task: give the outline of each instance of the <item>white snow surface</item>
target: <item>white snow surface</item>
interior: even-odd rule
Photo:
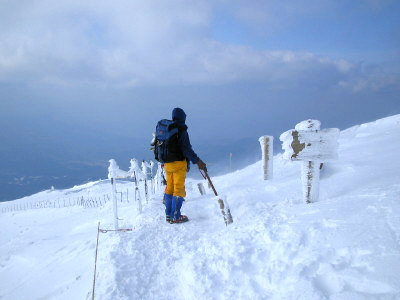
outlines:
[[[310,120],[306,120],[299,123],[295,126],[295,130],[301,131],[320,130],[321,124],[322,123],[318,120],[314,120],[308,119]]]
[[[263,181],[261,161],[233,173],[213,178],[217,191],[228,198],[234,223],[226,227],[212,191],[202,198],[196,188],[189,190],[182,211],[191,220],[187,223],[171,225],[165,222],[162,194],[153,195],[147,204],[143,200],[143,213],[139,215],[133,199],[134,191],[132,183],[117,183],[117,190],[129,189],[130,203],[119,203],[120,228],[133,228],[132,232],[100,233],[97,265],[95,299],[350,299],[400,299],[400,166],[398,154],[400,147],[400,115],[353,127],[341,132],[339,142],[339,160],[324,165],[321,174],[319,203],[303,204],[300,175],[300,163],[284,161],[281,154],[274,156],[274,180]],[[112,203],[108,202],[100,208],[87,208],[79,207],[30,209],[23,211],[0,213],[0,300],[49,299],[91,299],[98,221],[103,229],[113,229]],[[47,191],[7,203],[1,203],[0,208],[17,203],[52,199],[79,193],[98,195],[111,192],[109,179],[64,190]],[[196,187],[197,180],[186,185]]]

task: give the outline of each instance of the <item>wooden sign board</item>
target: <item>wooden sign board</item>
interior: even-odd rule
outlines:
[[[284,151],[283,157],[288,160],[297,161],[328,161],[337,159],[337,152],[338,144],[337,140],[340,132],[339,129],[331,128],[332,129],[315,130],[311,131],[297,130],[290,130],[284,133],[280,137],[280,139],[283,143],[282,147]]]

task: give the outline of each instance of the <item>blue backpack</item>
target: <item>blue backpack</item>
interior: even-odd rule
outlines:
[[[156,128],[155,139],[153,143],[154,149],[153,147],[154,155],[156,160],[162,163],[166,163],[171,162],[177,160],[181,160],[181,157],[178,145],[178,135],[179,131],[176,126],[169,127],[174,124],[174,121],[165,119],[158,121]]]

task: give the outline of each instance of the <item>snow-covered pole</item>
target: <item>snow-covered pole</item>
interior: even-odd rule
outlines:
[[[155,194],[155,186],[154,182],[153,173],[154,162],[151,160],[150,161],[150,170],[151,184],[151,188],[152,194]]]
[[[140,192],[138,185],[138,175],[142,173],[139,167],[138,163],[136,159],[131,159],[130,164],[131,164],[130,167],[129,173],[130,171],[131,176],[134,180],[135,184],[135,202],[137,202],[137,209],[139,213],[142,213],[142,206]]]
[[[319,195],[320,165],[321,162],[337,159],[337,151],[338,145],[337,141],[340,132],[339,129],[333,128],[320,130],[321,123],[317,120],[306,120],[296,125],[294,130],[290,130],[284,133],[280,136],[280,140],[283,142],[282,147],[285,152],[283,158],[294,161],[301,161],[302,163],[301,175],[303,195],[304,201],[308,203],[317,202]]]
[[[118,215],[117,206],[116,187],[116,182],[115,180],[117,176],[116,172],[119,168],[115,160],[113,159],[111,159],[110,161],[109,159],[110,165],[108,169],[108,177],[111,181],[112,191],[113,207],[114,217],[114,229],[117,230],[118,230]]]
[[[204,175],[206,176],[204,176],[208,181],[209,182],[214,193],[216,197],[216,199],[218,203],[226,225],[227,226],[232,223],[233,223],[233,219],[231,214],[229,206],[226,200],[226,197],[222,196],[224,197],[219,196],[209,176],[207,171],[205,169]]]
[[[264,180],[269,180],[273,178],[273,136],[268,136],[267,135],[260,137],[259,140],[261,147],[262,155]]]
[[[155,192],[158,192],[159,188],[159,165],[157,165],[157,169],[156,173],[154,177],[155,185]]]
[[[145,176],[146,181],[147,180],[149,176],[149,172],[150,164],[144,160],[142,160],[142,165],[141,163],[142,169],[142,171]]]
[[[157,193],[159,191],[160,191],[162,185],[161,180],[162,182],[162,170],[161,163],[157,163],[157,169],[155,177],[155,184]]]
[[[203,185],[204,184],[200,182],[200,183],[197,184],[198,186],[199,191],[202,196],[205,195],[206,195],[206,193],[205,189]]]
[[[140,191],[137,184],[137,180],[135,179],[135,184],[136,184],[135,191],[135,203],[137,200],[137,209],[139,213],[142,213],[142,204],[141,200]],[[136,171],[134,171],[134,174],[135,178],[136,178]]]
[[[145,192],[146,202],[147,204],[149,199],[148,190],[147,182],[148,176],[148,170],[149,164],[144,160],[142,160],[142,171],[144,175],[144,180]]]
[[[319,167],[320,163],[315,161],[303,161],[302,164],[301,173],[302,183],[303,197],[306,203],[312,203],[317,201],[319,197],[319,189],[320,173],[320,169]]]

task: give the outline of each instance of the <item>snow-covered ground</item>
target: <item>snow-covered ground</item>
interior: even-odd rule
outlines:
[[[400,164],[398,156],[400,145],[400,114],[340,132],[339,161],[325,164],[322,170],[319,202],[307,205],[302,200],[299,163],[285,162],[280,154],[274,157],[274,180],[262,181],[262,161],[227,175],[214,178],[214,183],[219,193],[227,196],[234,220],[233,224],[226,228],[214,197],[209,190],[207,196],[200,197],[194,180],[187,183],[188,195],[182,211],[191,219],[187,224],[166,224],[160,195],[155,195],[148,203],[144,200],[142,214],[138,215],[134,201],[121,203],[119,209],[121,227],[133,228],[132,232],[100,234],[99,242],[95,299],[352,299],[400,299]],[[0,300],[48,299],[91,299],[97,227],[112,229],[112,204],[108,202],[100,208],[84,208],[80,206],[34,209],[0,214]],[[101,197],[110,191],[110,181],[102,181],[62,191],[47,191],[15,201],[25,203],[83,194]],[[133,195],[133,186],[128,182],[116,186],[121,191],[129,189],[129,194]],[[1,203],[0,209],[11,203]]]

